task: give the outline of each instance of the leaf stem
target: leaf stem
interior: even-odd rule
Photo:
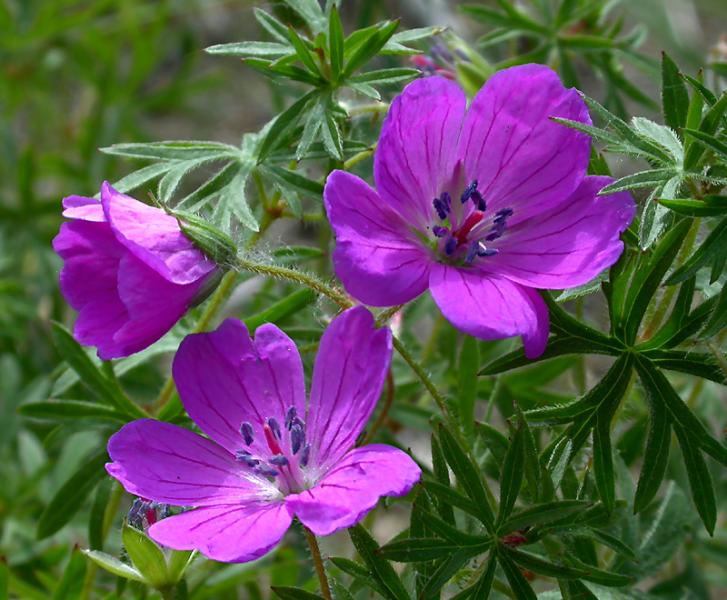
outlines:
[[[372,147],[362,151],[354,155],[343,163],[343,169],[347,171],[360,162],[361,162],[369,157],[374,154],[375,148],[375,143]]]
[[[440,409],[445,416],[449,416],[449,412],[446,400],[435,387],[430,377],[424,369],[414,358],[408,350],[396,336],[392,337],[394,347],[421,381]]]
[[[311,554],[320,585],[322,595],[327,600],[333,600],[320,551],[315,535],[307,527],[303,526],[304,531],[310,548]]]

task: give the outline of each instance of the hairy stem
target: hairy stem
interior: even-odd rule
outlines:
[[[435,401],[443,414],[449,416],[447,404],[445,399],[436,388],[428,374],[424,369],[414,358],[408,350],[396,336],[393,336],[393,343],[394,347],[417,376]]]
[[[312,558],[319,581],[321,590],[321,593],[326,600],[333,600],[320,551],[315,535],[310,531],[307,527],[303,526],[310,549]]]

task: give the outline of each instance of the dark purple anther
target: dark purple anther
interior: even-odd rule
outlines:
[[[303,449],[300,458],[299,462],[300,466],[304,467],[307,466],[310,457],[310,453],[311,449],[310,444],[307,444]]]
[[[445,243],[444,249],[446,254],[448,255],[452,255],[456,249],[457,247],[457,240],[453,237],[449,237]]]
[[[269,459],[270,463],[276,466],[283,467],[288,465],[289,464],[288,460],[285,456],[281,455],[276,455]]]
[[[482,246],[477,250],[477,255],[481,257],[487,257],[496,255],[500,251],[497,249],[489,249],[483,246]]]
[[[462,194],[460,199],[462,204],[465,204],[472,196],[477,190],[477,186],[478,184],[477,180],[473,180],[467,187]]]
[[[477,210],[484,212],[486,211],[486,202],[478,190],[474,190],[471,196],[471,198]]]
[[[256,469],[256,472],[262,475],[272,477],[276,477],[279,473],[277,470],[270,467],[265,466],[261,466]]]
[[[479,242],[472,242],[468,248],[467,253],[465,259],[465,264],[471,264],[476,256],[479,255]]]
[[[448,234],[449,231],[448,228],[439,226],[435,226],[431,229],[436,238],[437,237],[439,238],[443,237]]]
[[[291,447],[293,454],[297,454],[300,449],[305,443],[305,432],[302,426],[296,423],[292,426],[291,431]]]
[[[440,197],[433,200],[433,205],[440,219],[444,220],[446,219],[451,207],[451,198],[448,192],[443,192]]]
[[[281,440],[281,431],[280,426],[276,419],[272,417],[267,419],[267,423],[271,431],[277,440]]]
[[[248,422],[243,422],[240,427],[240,432],[243,438],[246,445],[251,445],[254,440],[253,429],[252,425]]]
[[[286,414],[285,421],[285,425],[286,429],[290,430],[293,424],[293,420],[297,418],[297,411],[295,407],[291,406],[288,410]]]

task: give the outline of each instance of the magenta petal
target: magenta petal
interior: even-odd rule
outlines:
[[[173,375],[182,401],[189,415],[206,434],[231,452],[244,448],[262,457],[272,454],[264,441],[263,426],[266,418],[274,417],[282,427],[289,406],[294,406],[300,416],[305,414],[305,388],[301,359],[293,341],[274,325],[266,324],[256,329],[254,342],[250,337],[244,324],[236,319],[228,319],[214,332],[189,335],[182,342],[173,362]],[[244,445],[239,426],[248,421],[254,429],[254,441],[249,447]]]
[[[326,181],[324,197],[327,213],[336,236],[336,246],[333,257],[336,273],[349,293],[360,301],[373,306],[387,306],[408,302],[426,290],[428,284],[429,262],[426,252],[415,238],[410,227],[379,196],[376,191],[357,176],[341,171],[333,171]]]
[[[266,479],[252,475],[239,464],[232,455],[210,440],[183,428],[171,424],[150,419],[142,419],[127,424],[109,439],[108,452],[113,462],[107,464],[107,472],[122,483],[127,492],[155,501],[180,506],[202,506],[269,498],[278,492]]]
[[[150,537],[162,545],[178,550],[197,550],[210,559],[225,562],[248,562],[263,556],[279,543],[292,522],[292,518],[284,504],[281,502],[272,504],[232,504],[198,509],[166,518],[152,525],[149,530]]]
[[[457,328],[475,337],[486,340],[500,339],[518,335],[522,336],[526,357],[535,358],[544,352],[549,332],[549,321],[547,307],[536,291],[503,278],[483,274],[473,269],[463,269],[439,264],[432,272],[430,283],[432,296],[445,317]]]
[[[177,219],[158,208],[149,206],[117,191],[105,181],[101,189],[101,198],[106,217],[118,239],[136,256],[165,278],[176,284],[188,284],[200,279],[215,269],[215,263],[209,259],[181,232]]]
[[[80,344],[97,346],[99,354],[104,360],[125,355],[124,348],[114,340],[114,334],[128,319],[126,308],[118,296],[117,283],[117,272],[120,259],[124,251],[106,223],[79,220],[61,224],[60,233],[53,239],[53,248],[64,261],[59,280],[62,293],[70,305],[79,312],[74,328],[74,335]]]
[[[106,219],[100,200],[76,195],[63,198],[62,203],[64,210],[62,215],[67,218],[77,219],[87,221],[100,222],[104,222]]]
[[[420,479],[421,471],[417,464],[403,451],[386,445],[368,445],[351,451],[311,489],[286,497],[286,505],[309,528],[317,535],[328,535],[339,529],[349,527],[361,520],[376,504],[381,496],[405,496]]]
[[[499,243],[500,254],[492,261],[492,270],[510,279],[526,285],[539,288],[562,289],[586,283],[617,261],[624,247],[618,235],[626,229],[634,216],[635,206],[630,194],[625,192],[602,196],[596,194],[613,180],[607,177],[587,177],[565,204],[520,224],[509,230]]]
[[[393,102],[383,125],[374,159],[374,177],[377,189],[382,198],[413,226],[423,229],[434,219],[433,199],[441,194],[452,175],[457,158],[457,145],[466,105],[466,95],[456,83],[439,77],[428,77],[411,82]]]
[[[128,252],[121,259],[118,270],[118,294],[126,309],[130,319],[114,333],[114,342],[123,349],[126,355],[142,350],[161,338],[182,317],[192,304],[205,279],[185,285],[178,285],[170,282],[162,277],[153,269]]]
[[[310,403],[307,421],[307,435],[312,444],[311,465],[317,465],[322,473],[350,449],[368,420],[378,399],[389,367],[392,350],[391,331],[387,328],[376,329],[373,315],[363,307],[356,307],[345,311],[331,322],[322,336],[313,372]]]
[[[552,121],[552,116],[590,123],[586,105],[576,90],[564,88],[556,73],[545,66],[532,64],[509,68],[494,74],[476,96],[469,109],[463,126],[459,152],[469,179],[478,179],[478,187],[491,211],[506,208],[514,209],[511,225],[567,199],[585,176],[589,160],[590,142],[587,135]]]

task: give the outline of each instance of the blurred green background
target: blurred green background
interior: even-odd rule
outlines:
[[[50,337],[50,320],[69,322],[72,317],[56,289],[60,262],[49,247],[60,223],[60,197],[71,194],[94,195],[103,179],[117,180],[133,166],[97,150],[117,142],[174,139],[210,139],[237,144],[243,133],[259,129],[284,103],[282,91],[234,59],[204,55],[203,48],[214,44],[262,37],[252,14],[253,5],[276,6],[239,0],[0,0],[0,483],[0,553],[26,581],[42,583],[64,563],[70,543],[85,544],[84,520],[38,543],[34,525],[52,495],[97,443],[96,434],[19,419],[16,408],[26,402],[47,398],[59,361]],[[663,48],[689,73],[710,60],[727,62],[727,26],[724,0],[629,0],[619,7],[628,27],[640,23],[647,35],[642,51],[655,60]],[[483,32],[481,26],[457,11],[456,3],[443,0],[343,0],[342,15],[353,26],[399,16],[405,28],[444,24],[471,43]],[[658,97],[658,74],[629,67],[629,76],[646,96]],[[584,74],[586,91],[598,98],[599,82]],[[18,588],[18,597],[37,597],[34,587]],[[648,116],[651,109],[639,106],[637,111]]]

